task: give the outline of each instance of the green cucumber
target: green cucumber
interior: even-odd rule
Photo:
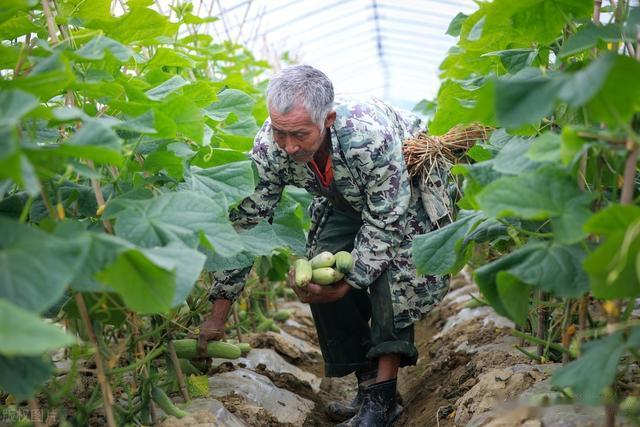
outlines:
[[[314,257],[310,261],[313,270],[320,268],[328,267],[332,267],[335,262],[335,258],[332,253],[328,251],[324,251]]]
[[[238,343],[236,344],[240,349],[243,356],[247,354],[251,351],[252,347],[251,346],[249,343],[241,342],[243,343]]]
[[[235,359],[241,357],[241,351],[236,345],[219,341],[210,341],[207,346],[207,357],[213,357],[231,359]],[[200,357],[197,351],[197,340],[193,339],[182,339],[178,340],[174,340],[173,343],[177,354],[179,358],[193,359]]]
[[[161,409],[168,415],[170,415],[180,419],[184,417],[189,414],[188,413],[176,407],[163,390],[159,386],[154,386],[151,391],[151,395],[152,399],[158,406]]]
[[[353,266],[353,258],[351,253],[344,251],[340,251],[335,254],[335,267],[337,271],[344,274],[348,273],[352,270]]]
[[[291,317],[291,312],[288,310],[280,310],[273,315],[273,319],[277,321],[283,322],[287,320]]]
[[[298,287],[306,287],[311,280],[312,274],[312,266],[310,262],[304,258],[296,259],[294,267],[295,269],[295,282]]]

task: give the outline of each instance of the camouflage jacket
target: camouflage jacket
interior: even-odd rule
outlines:
[[[418,190],[418,184],[410,181],[403,158],[402,142],[424,129],[421,120],[412,114],[394,109],[377,99],[370,98],[365,100],[353,100],[337,101],[335,107],[337,118],[331,130],[331,158],[336,188],[352,209],[360,213],[363,223],[354,241],[354,270],[344,277],[350,285],[359,289],[369,287],[385,270],[389,272],[396,326],[403,327],[420,318],[442,299],[447,290],[448,278],[432,276],[417,277],[411,253],[412,238],[432,230],[432,225]],[[251,156],[258,170],[259,181],[253,195],[245,199],[229,216],[237,228],[248,228],[271,217],[286,185],[298,186],[317,196],[310,205],[312,224],[308,237],[307,248],[309,257],[316,254],[315,239],[322,227],[328,201],[322,194],[318,181],[309,165],[295,163],[273,140],[270,124],[268,119],[256,136]],[[215,273],[212,297],[235,299],[242,290],[245,270]],[[429,180],[442,186],[445,177]]]

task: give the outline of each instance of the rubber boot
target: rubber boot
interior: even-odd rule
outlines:
[[[343,427],[385,427],[392,426],[401,414],[403,409],[397,402],[395,397],[397,381],[396,379],[373,384],[365,388],[363,394],[363,403],[356,415],[338,426]]]
[[[362,373],[356,372],[356,376],[358,381],[358,386],[356,395],[351,402],[341,401],[332,401],[328,402],[325,408],[325,414],[334,421],[339,422],[347,420],[353,417],[358,411],[363,402],[364,391],[375,379],[377,375],[377,370],[366,372]]]

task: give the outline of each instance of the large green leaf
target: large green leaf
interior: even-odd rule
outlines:
[[[266,221],[262,221],[251,229],[241,232],[239,236],[245,249],[241,253],[231,256],[215,253],[208,253],[206,267],[207,271],[216,271],[234,269],[247,267],[252,265],[256,257],[261,256],[267,257],[271,260],[274,250],[281,248],[290,248],[293,252],[301,255],[305,254],[306,238],[304,231],[305,216],[301,206],[307,204],[304,200],[298,201],[293,195],[292,188],[287,188],[276,208],[272,224]],[[298,197],[302,195],[294,193]]]
[[[134,8],[128,13],[112,21],[94,21],[87,25],[94,28],[102,28],[108,36],[125,44],[144,41],[149,41],[162,36],[174,36],[178,28],[178,24],[171,23],[168,18],[153,10],[146,8]]]
[[[73,53],[83,59],[94,61],[99,61],[104,59],[107,51],[120,62],[126,62],[132,58],[141,63],[142,58],[127,46],[122,44],[117,41],[102,35],[98,35]]]
[[[618,332],[609,336],[585,344],[583,353],[579,359],[563,367],[554,373],[552,383],[561,388],[570,387],[582,402],[593,405],[600,404],[603,400],[603,393],[605,388],[613,384],[617,373],[617,367],[625,349],[622,332]]]
[[[32,20],[27,12],[23,11],[19,11],[9,18],[0,20],[0,37],[3,40],[8,40],[15,39],[33,32],[37,32],[41,29],[31,21]]]
[[[201,232],[205,240],[218,252],[224,256],[232,256],[245,248],[228,220],[228,205],[223,195],[217,195],[213,198],[207,197],[191,191],[183,191],[175,193],[166,193],[154,199],[131,201],[126,208],[115,213],[116,221],[115,228],[116,234],[136,244],[146,247],[163,246],[174,240],[178,240],[193,248],[199,243]]]
[[[289,247],[294,254],[305,255],[306,245],[306,237],[304,231],[304,214],[303,209],[300,204],[286,192],[284,192],[278,204],[274,213],[273,228],[278,238],[283,244],[283,246]]]
[[[218,100],[205,109],[205,114],[209,117],[217,121],[223,121],[232,113],[239,117],[245,117],[251,115],[255,100],[247,94],[237,89],[226,89],[218,94]]]
[[[445,81],[441,87],[438,94],[437,107],[434,118],[430,125],[429,132],[435,135],[440,135],[445,133],[454,126],[464,124],[479,123],[491,126],[495,123],[494,114],[494,79],[488,79],[479,86],[471,85],[473,86],[465,87],[458,82],[450,81]]]
[[[39,105],[39,102],[37,98],[30,94],[19,90],[9,90],[0,92],[0,126],[13,126],[18,124],[21,118]]]
[[[65,286],[72,280],[81,266],[86,255],[86,248],[80,247],[75,241],[71,241],[47,234],[36,229],[5,218],[0,218],[0,297],[8,300],[19,307],[38,312],[42,312],[52,305],[63,295]]]
[[[612,53],[608,53],[601,56],[583,69],[574,73],[558,72],[545,76],[536,68],[526,68],[515,75],[498,79],[496,83],[496,115],[500,123],[507,127],[516,128],[526,124],[534,124],[552,112],[555,103],[559,100],[563,101],[576,108],[587,104],[594,119],[603,121],[615,125],[628,121],[640,105],[640,82],[636,83],[631,77],[640,74],[640,63],[628,57]],[[630,83],[620,86],[619,81],[625,81]]]
[[[87,248],[87,255],[82,267],[78,273],[70,284],[71,288],[78,291],[89,291],[96,292],[113,290],[97,279],[96,274],[113,263],[122,252],[135,248],[132,244],[115,236],[99,233],[71,229],[65,232],[57,228],[56,233],[63,233],[68,235],[74,232],[74,238],[76,239]]]
[[[38,316],[31,312],[18,307],[4,299],[0,298],[0,355],[9,356],[36,356],[45,352],[74,344],[76,340],[73,336],[67,334],[58,326],[44,322]]]
[[[632,224],[640,218],[640,207],[632,205],[627,205],[613,204],[593,215],[586,223],[584,227],[586,231],[593,233],[600,234],[604,236],[609,236],[619,232],[623,232]]]
[[[204,118],[200,109],[193,101],[183,96],[171,96],[167,101],[158,108],[159,111],[169,117],[175,124],[179,136],[183,136],[191,139],[199,144],[202,143],[204,134]]]
[[[578,241],[585,236],[582,226],[591,214],[588,208],[591,196],[582,192],[578,187],[574,178],[562,170],[551,167],[544,167],[531,172],[518,176],[503,177],[487,185],[476,197],[481,209],[489,215],[495,217],[517,216],[524,219],[539,220],[551,219],[557,239],[562,243],[570,244]]]
[[[197,106],[202,108],[208,106],[212,103],[217,100],[217,93],[214,84],[208,81],[197,81],[194,83],[183,87],[182,90],[184,96],[192,100]]]
[[[43,101],[47,101],[51,98],[62,93],[65,90],[74,82],[75,78],[73,71],[67,61],[60,57],[60,54],[55,53],[49,57],[44,59],[27,74],[15,78],[11,80],[0,80],[0,88],[5,89],[18,89],[28,92],[37,96]]]
[[[468,17],[469,16],[462,13],[458,13],[452,20],[449,25],[447,29],[446,34],[456,37],[459,36],[462,24]]]
[[[53,364],[41,356],[22,357],[24,356],[10,357],[0,355],[0,388],[13,395],[18,399],[26,399],[32,397],[44,382],[50,378],[53,373]]]
[[[629,297],[634,298],[640,295],[640,277],[637,270],[637,259],[640,252],[640,220],[637,216],[634,222],[621,231],[616,231],[610,234],[606,239],[597,249],[587,256],[584,262],[584,268],[589,274],[593,293],[597,298],[608,299],[625,298]]]
[[[175,272],[175,277],[176,283],[174,296],[171,302],[171,307],[177,306],[183,303],[193,288],[205,264],[206,256],[198,251],[189,248],[178,242],[173,242],[166,246],[147,249],[142,252],[157,265],[162,267],[167,270]]]
[[[522,48],[517,49],[509,49],[486,53],[481,56],[486,57],[495,56],[499,58],[502,64],[509,73],[516,73],[526,67],[534,65],[534,63],[539,54],[538,49]]]
[[[614,42],[618,41],[622,38],[620,25],[612,23],[604,25],[596,25],[590,21],[584,25],[564,43],[558,54],[559,58],[564,58],[591,48],[597,45],[599,41]]]
[[[640,74],[640,63],[634,59],[627,56],[610,53],[602,56],[589,66],[589,68],[596,68],[599,64],[610,65],[604,84],[599,87],[597,93],[592,97],[587,105],[593,121],[602,121],[612,126],[627,126],[633,115],[640,110],[640,83],[634,78]]]
[[[495,102],[496,116],[500,124],[508,128],[517,128],[526,124],[535,124],[552,111],[557,94],[562,85],[562,80],[544,75],[536,68],[525,68],[514,75],[497,79],[495,86]]]
[[[582,263],[586,255],[584,249],[578,245],[569,246],[558,244],[532,243],[527,245],[527,256],[518,263],[507,270],[509,273],[523,282],[559,297],[579,297],[589,290],[589,281],[586,273],[582,267]]]
[[[492,161],[493,168],[498,172],[505,175],[517,175],[535,170],[540,165],[526,156],[526,155],[531,146],[530,142],[521,138],[514,137],[505,144]]]
[[[69,18],[79,18],[85,21],[96,20],[111,20],[111,15],[110,10],[111,4],[110,0],[66,0],[57,5],[58,11],[60,15]]]
[[[503,303],[505,309],[509,315],[508,317],[521,326],[525,326],[527,321],[529,308],[530,294],[530,287],[521,281],[516,277],[504,271],[500,271],[496,277],[496,288],[498,296]]]
[[[167,312],[171,307],[176,287],[176,274],[158,266],[147,258],[144,253],[136,249],[129,249],[119,254],[114,262],[96,275],[99,280],[115,289],[122,297],[128,307],[142,314],[147,314]]]
[[[474,213],[462,217],[456,221],[447,225],[441,229],[435,230],[423,235],[416,236],[413,242],[413,257],[419,274],[445,274],[453,272],[462,267],[461,263],[465,261],[464,257],[457,253],[462,239],[482,217],[479,213]]]
[[[186,55],[173,49],[167,48],[159,48],[151,59],[147,65],[151,68],[174,67],[185,67],[189,68],[195,65],[194,61]]]
[[[71,156],[89,159],[102,163],[120,164],[122,159],[120,152],[122,141],[114,131],[106,123],[101,120],[95,119],[88,119],[83,125],[78,132],[73,135],[69,140],[58,147],[58,152]]]
[[[220,166],[204,169],[192,166],[185,178],[185,182],[180,187],[180,189],[188,189],[202,194],[209,197],[214,197],[221,194],[225,196],[230,206],[236,205],[246,197],[253,193],[255,186],[254,175],[251,162],[246,160],[240,162],[228,163]]]
[[[526,260],[529,255],[536,249],[532,246],[524,246],[518,250],[479,268],[475,272],[475,278],[481,292],[497,313],[509,318],[518,323],[523,322],[521,309],[524,304],[521,299],[529,299],[528,289],[530,288],[525,284],[514,281],[514,276],[509,273],[509,270]],[[517,295],[516,299],[512,298]],[[521,289],[513,289],[518,287]]]
[[[157,101],[165,99],[168,95],[189,84],[185,79],[178,75],[176,75],[165,81],[159,85],[145,92],[149,99],[155,100]]]
[[[563,28],[573,18],[589,18],[593,7],[588,1],[580,0],[520,0],[516,2],[508,0],[496,0],[483,10],[485,19],[483,26],[482,36],[477,38],[475,45],[479,46],[498,43],[508,43],[529,45],[535,43],[542,45],[546,45],[552,42],[560,35]]]
[[[547,162],[559,164],[561,159],[561,138],[559,135],[552,132],[545,132],[534,140],[531,144],[526,156],[532,160],[539,162]]]

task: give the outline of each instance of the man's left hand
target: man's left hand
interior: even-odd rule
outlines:
[[[293,276],[295,273],[293,269],[289,273],[289,284],[298,296],[301,302],[306,303],[327,303],[336,301],[344,297],[351,287],[349,284],[342,280],[330,285],[319,285],[314,283],[310,283],[305,287],[300,287],[296,285]]]

